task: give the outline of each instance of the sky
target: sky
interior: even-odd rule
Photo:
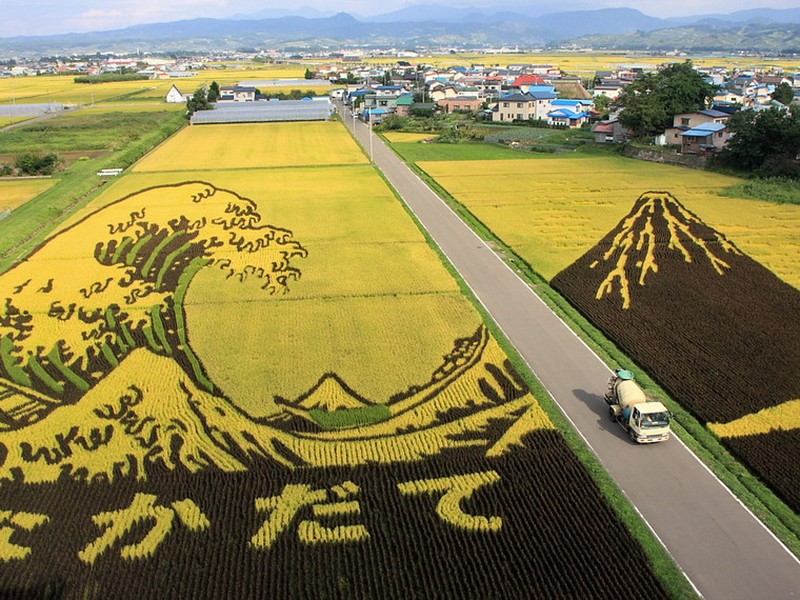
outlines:
[[[384,0],[380,2],[369,0],[302,0],[290,3],[285,0],[1,0],[0,5],[0,38],[22,35],[38,35],[118,29],[137,24],[174,21],[199,17],[223,18],[235,15],[250,14],[263,9],[283,9],[287,7],[306,6],[325,12],[347,12],[356,16],[368,16],[385,13],[418,4],[435,4],[507,10],[510,4],[518,3],[527,6],[554,7],[546,12],[616,7],[635,8],[648,15],[658,17],[681,16],[712,12],[727,13],[753,8],[796,8],[799,0],[728,0],[723,3],[700,3],[695,0],[576,0],[566,3],[549,0],[456,0]]]

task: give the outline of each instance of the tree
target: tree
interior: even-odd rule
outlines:
[[[622,109],[619,119],[624,126],[633,131],[636,137],[645,138],[661,133],[671,125],[674,115],[685,112],[692,112],[705,109],[716,90],[716,86],[707,82],[701,73],[697,72],[690,61],[670,65],[654,73],[643,73],[625,89],[617,103]]]
[[[762,176],[777,176],[800,178],[800,164],[798,164],[798,152],[800,152],[800,107],[794,106],[788,110],[776,108],[759,111],[750,109],[737,112],[730,117],[728,127],[734,135],[719,154],[718,159],[720,163],[734,168],[753,172]]]
[[[16,157],[15,162],[15,166],[21,175],[51,175],[63,161],[57,154],[51,152],[44,154],[24,153]]]
[[[213,103],[217,101],[219,97],[220,93],[220,87],[216,81],[212,81],[209,87],[207,95],[207,99],[209,103]]]
[[[308,68],[307,68],[304,75],[304,78],[307,80],[313,79],[315,74]]]
[[[190,117],[195,112],[199,110],[209,110],[214,108],[208,98],[208,89],[204,86],[200,86],[187,101],[187,110]]]
[[[610,97],[604,95],[600,95],[594,98],[594,104],[595,110],[599,113],[600,119],[608,119],[610,111],[609,107],[611,103]]]
[[[781,82],[775,89],[771,96],[772,99],[785,105],[791,104],[794,98],[794,92],[791,86],[785,82]]]

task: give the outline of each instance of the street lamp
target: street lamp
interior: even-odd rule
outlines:
[[[370,161],[374,163],[373,152],[373,143],[372,120],[372,109],[369,112],[369,134],[370,156]]]

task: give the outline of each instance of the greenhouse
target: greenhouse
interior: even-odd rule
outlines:
[[[304,121],[325,120],[329,119],[334,110],[328,97],[323,98],[296,100],[276,100],[249,102],[218,103],[213,110],[195,112],[191,118],[191,124],[209,124],[282,121]]]

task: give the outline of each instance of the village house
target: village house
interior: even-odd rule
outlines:
[[[504,78],[497,76],[486,76],[488,77],[478,78],[473,84],[480,91],[482,96],[488,98],[497,98],[501,94]]]
[[[710,145],[719,148],[723,147],[730,134],[726,131],[727,121],[730,116],[728,113],[716,110],[705,110],[695,112],[681,113],[673,116],[673,126],[665,131],[665,144],[680,145],[683,150],[684,144],[693,152],[692,148],[699,147],[700,144],[707,145],[707,141],[700,142],[691,138],[697,137],[708,138],[708,131],[718,135],[714,135]],[[698,130],[687,136],[688,132]]]
[[[592,100],[574,99],[555,99],[551,101],[552,110],[547,113],[547,120],[548,124],[576,128],[581,126],[589,121],[593,104]]]
[[[218,102],[248,102],[255,101],[256,97],[256,88],[249,86],[221,86]]]
[[[567,108],[560,108],[547,113],[547,123],[556,126],[565,126],[571,128],[578,128],[589,121],[590,115],[584,111],[576,112]]]
[[[681,154],[703,154],[717,151],[723,148],[730,136],[726,125],[721,123],[708,122],[686,131],[681,134]]]
[[[592,128],[592,132],[595,136],[596,143],[625,143],[628,139],[628,132],[615,116],[613,118],[599,122]]]
[[[435,82],[440,85],[433,85],[429,90],[428,95],[432,101],[437,102],[437,103],[448,98],[456,98],[459,94],[459,89],[454,85],[445,85],[440,82]]]
[[[366,94],[363,97],[364,101],[363,106],[365,110],[371,110],[382,109],[387,112],[393,112],[397,104],[397,99],[402,96],[391,91],[381,90],[375,89],[377,90],[368,90]]]
[[[547,85],[547,83],[541,76],[534,74],[529,75],[521,75],[508,85],[509,91],[518,91],[524,93],[531,91],[531,89]]]
[[[458,112],[470,112],[480,110],[483,104],[483,100],[477,97],[467,96],[462,95],[449,98],[445,98],[437,102],[437,105],[447,114]]]
[[[501,97],[492,108],[492,121],[509,122],[517,120],[546,119],[551,109],[551,101],[557,98],[555,91],[537,91],[525,93],[516,93]]]
[[[411,113],[411,109],[414,104],[413,96],[410,94],[406,94],[398,97],[396,101],[395,108],[395,114],[401,117],[408,117]]]

